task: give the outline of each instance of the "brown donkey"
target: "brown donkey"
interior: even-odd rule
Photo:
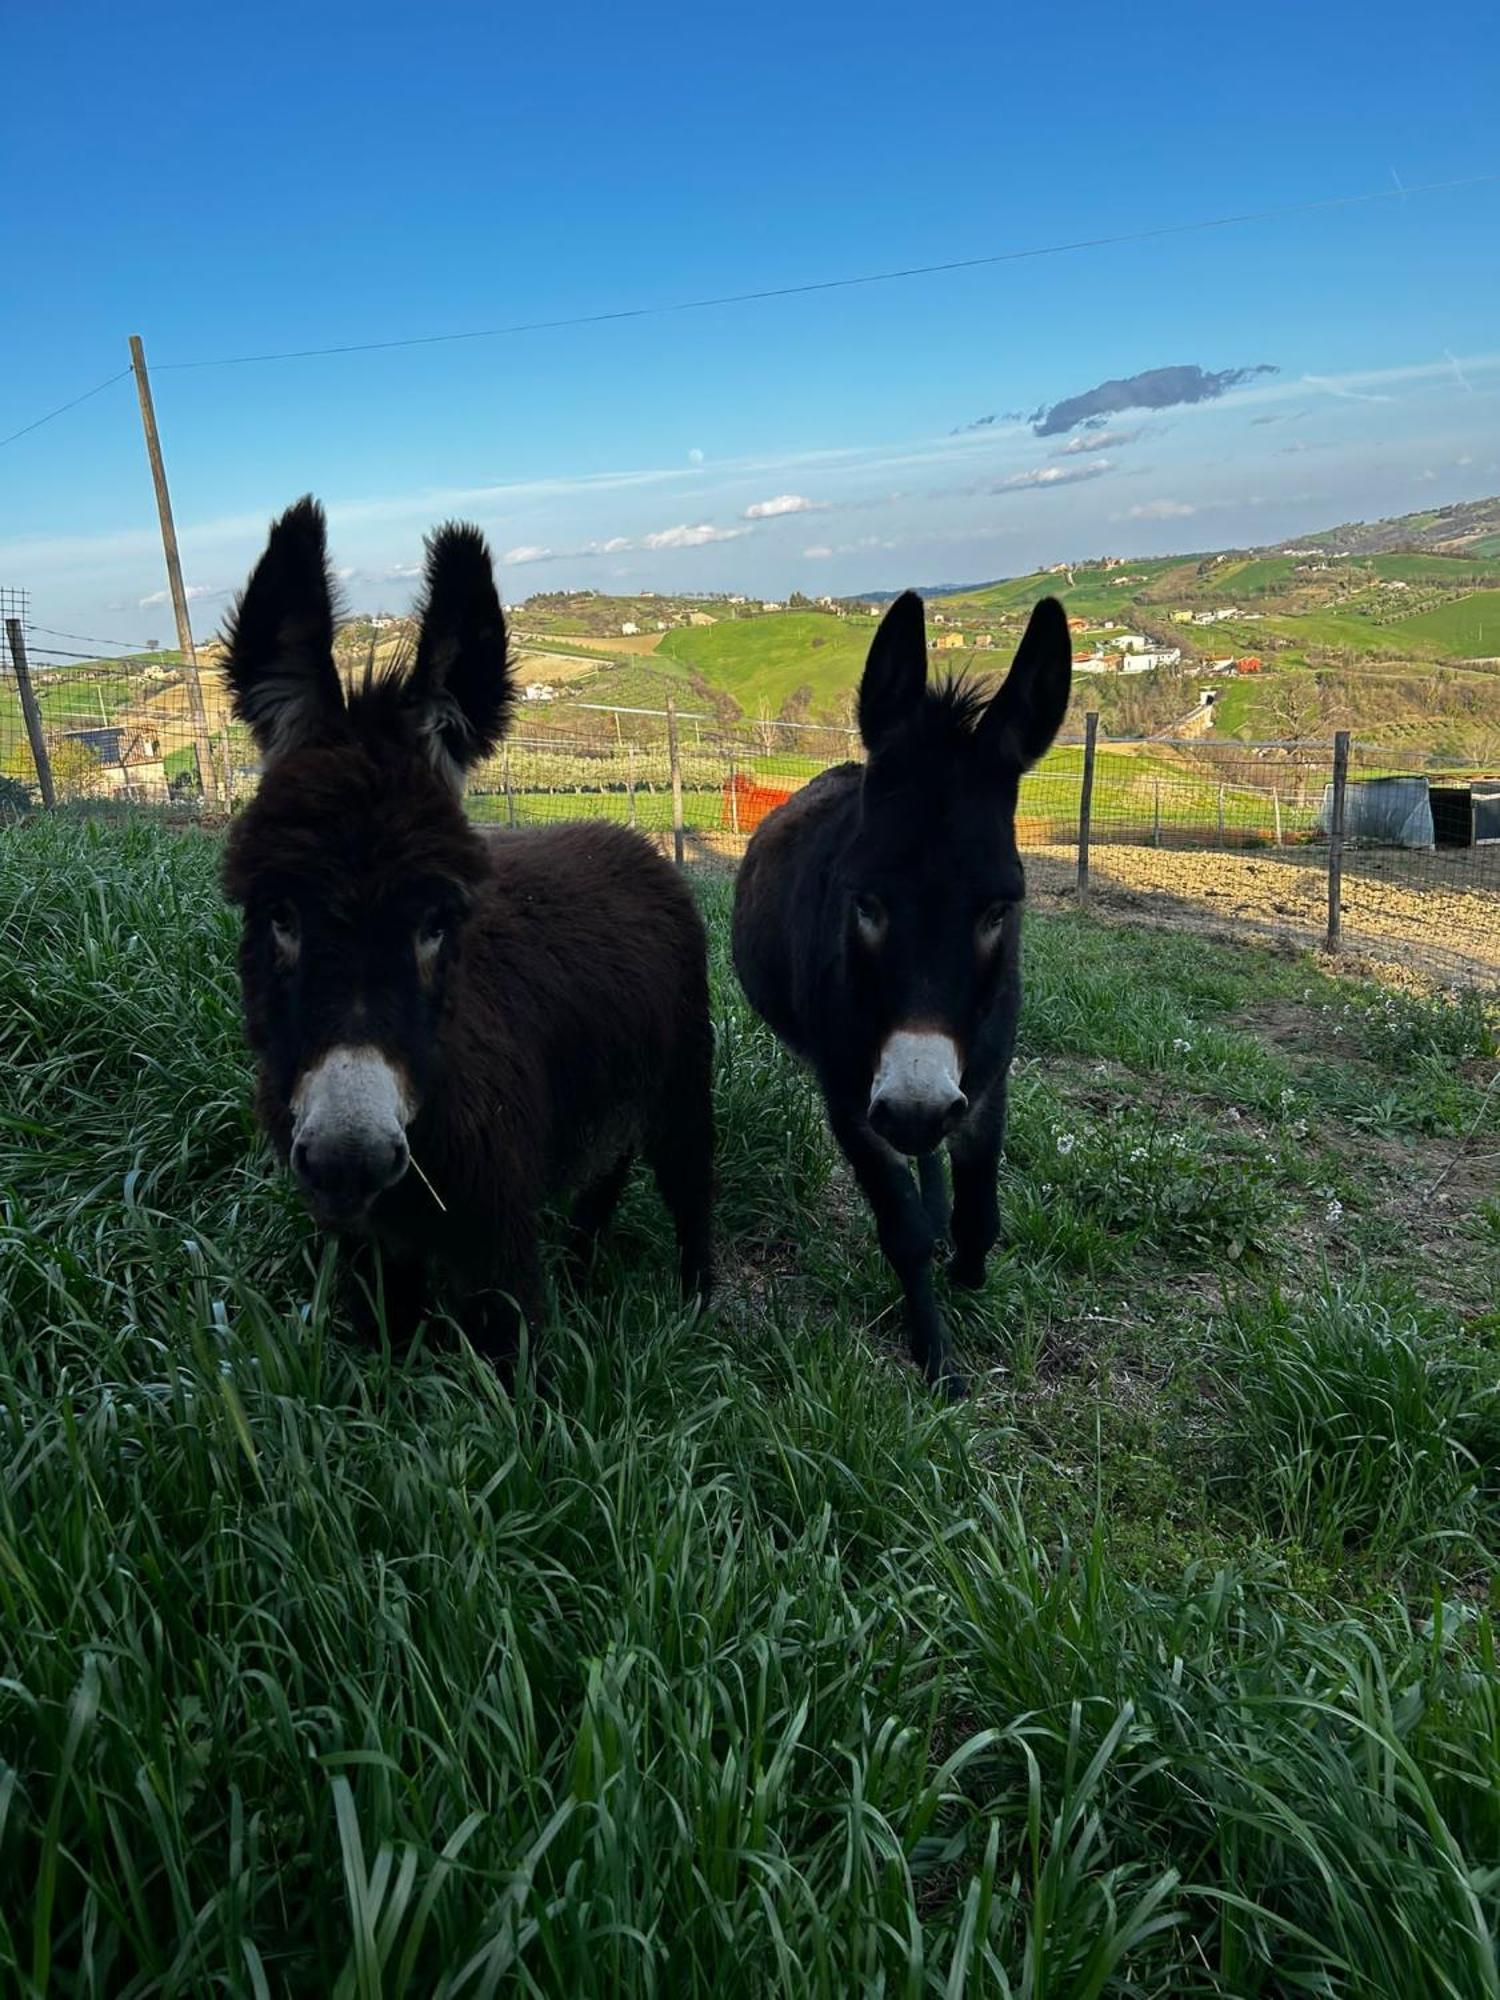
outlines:
[[[308,497],[284,513],[228,622],[226,672],[235,708],[263,752],[262,784],[228,835],[225,892],[244,909],[240,970],[247,1034],[258,1065],[257,1115],[300,1184],[315,1219],[351,1243],[356,1300],[375,1298],[375,1248],[380,1249],[387,1327],[404,1339],[423,1310],[428,1269],[443,1277],[474,1346],[497,1357],[513,1351],[517,1310],[535,1329],[543,1295],[537,1233],[540,1205],[568,1189],[580,1248],[608,1222],[636,1149],[644,1152],[675,1224],[685,1292],[708,1296],[712,1186],[711,1040],[704,931],[686,884],[646,841],[618,826],[577,824],[482,837],[459,802],[465,770],[500,741],[515,698],[504,621],[486,542],[474,527],[446,526],[429,539],[415,660],[346,695],[333,660],[334,610],[322,509]]]

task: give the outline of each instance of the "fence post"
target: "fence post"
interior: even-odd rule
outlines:
[[[1080,903],[1086,900],[1088,892],[1091,819],[1098,713],[1090,710],[1085,717],[1086,734],[1080,802],[1078,859],[1077,866],[1077,891]]]
[[[1160,781],[1155,781],[1154,786],[1153,836],[1153,845],[1159,849],[1161,844],[1160,796]]]
[[[1218,843],[1222,850],[1225,845],[1225,832],[1224,815],[1225,787],[1221,782],[1218,788],[1217,809]]]
[[[672,795],[672,814],[674,858],[679,867],[684,863],[684,839],[682,782],[679,752],[677,715],[675,697],[668,695],[667,700],[667,722],[669,759]]]
[[[1283,846],[1283,838],[1279,787],[1273,787],[1273,807],[1275,838],[1275,843],[1278,849]]]
[[[227,809],[233,810],[233,777],[231,757],[231,742],[229,726],[227,722],[221,726],[220,747],[224,803]]]
[[[736,762],[732,752],[729,757],[729,795],[731,830],[734,835],[738,836],[740,829],[739,821]]]
[[[22,624],[18,618],[6,618],[6,633],[12,664],[15,672],[25,723],[44,807],[50,810],[55,806],[56,798],[41,716],[30,678]]]
[[[633,741],[627,748],[627,783],[628,825],[633,829],[636,825],[635,772],[635,750]]]
[[[1080,794],[1077,872],[1077,892],[1081,902],[1087,899],[1089,884],[1090,844],[1098,713],[1090,710],[1085,717],[1085,742]]]
[[[502,779],[507,811],[507,823],[510,828],[514,828],[516,824],[516,814],[511,782],[509,744],[503,746],[502,757]]]
[[[1326,948],[1331,953],[1338,952],[1341,944],[1342,873],[1345,830],[1345,808],[1350,737],[1348,731],[1340,731],[1335,734],[1328,860],[1328,914]]]

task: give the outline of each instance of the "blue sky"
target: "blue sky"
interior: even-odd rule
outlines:
[[[1348,519],[1500,491],[1500,181],[875,286],[495,339],[228,368],[172,364],[593,314],[1109,235],[1499,171],[1500,9],[1458,4],[1433,25],[1396,6],[1207,10],[1200,5],[910,8],[766,4],[752,10],[339,6],[110,9],[86,4],[12,13],[0,148],[9,275],[0,309],[2,436],[122,367],[129,331],[147,342],[197,630],[211,631],[275,510],[308,488],[327,502],[352,604],[403,605],[424,529],[451,512],[478,519],[503,559],[506,597],[562,586],[842,591],[1008,574],[1063,557],[1256,543]],[[0,582],[29,587],[37,624],[130,641],[171,631],[132,385],[126,380],[0,452]],[[1268,368],[1197,402],[1112,412],[1040,435],[1041,413],[1099,386],[1170,366],[1207,372]]]

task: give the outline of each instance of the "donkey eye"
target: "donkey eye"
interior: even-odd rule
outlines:
[[[274,949],[279,960],[288,965],[295,963],[300,950],[300,926],[295,906],[283,900],[271,906],[268,915]]]
[[[443,911],[433,910],[424,915],[417,927],[415,934],[415,951],[420,966],[425,969],[431,965],[439,953],[446,938],[447,922]]]
[[[878,943],[885,933],[888,921],[886,911],[879,899],[869,894],[859,893],[854,896],[853,905],[857,926],[862,940],[869,944]]]
[[[1002,901],[995,901],[986,907],[978,921],[977,934],[982,945],[991,946],[997,941],[1004,925],[1010,905]]]

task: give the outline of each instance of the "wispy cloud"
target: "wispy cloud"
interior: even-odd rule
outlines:
[[[815,545],[803,549],[803,558],[815,560],[831,558],[835,552],[830,545]]]
[[[519,566],[552,560],[554,553],[550,548],[539,545],[521,545],[505,551],[501,559],[506,566]]]
[[[1353,386],[1350,378],[1341,378],[1309,375],[1303,375],[1302,381],[1308,386],[1341,400],[1350,400],[1372,403],[1390,403],[1393,399],[1389,394],[1372,391]]]
[[[748,521],[767,519],[813,511],[823,511],[822,505],[805,496],[794,494],[783,494],[766,500],[753,503],[745,508],[742,518]]]
[[[188,602],[226,597],[229,593],[226,588],[189,584],[184,587]],[[149,609],[170,603],[170,592],[163,588],[137,600],[139,609]]]
[[[736,539],[750,532],[746,527],[720,527],[710,523],[688,524],[683,523],[650,533],[641,538],[640,548],[651,551],[685,550]]]
[[[1070,439],[1063,449],[1065,455],[1087,454],[1125,446],[1137,441],[1143,434],[1141,428],[1130,430],[1108,429],[1086,430]]]
[[[1045,490],[1094,480],[1105,476],[1114,469],[1111,460],[1099,459],[1084,464],[1069,466],[1050,465],[1015,473],[981,490],[996,494],[1025,490]]]
[[[1114,378],[1034,412],[1030,420],[1037,436],[1060,435],[1113,413],[1134,409],[1160,409],[1218,399],[1232,388],[1259,376],[1278,372],[1272,363],[1209,371],[1196,364],[1163,366],[1123,378]]]
[[[1169,498],[1162,498],[1132,506],[1124,514],[1124,519],[1159,521],[1183,519],[1193,516],[1198,510],[1194,505]]]

